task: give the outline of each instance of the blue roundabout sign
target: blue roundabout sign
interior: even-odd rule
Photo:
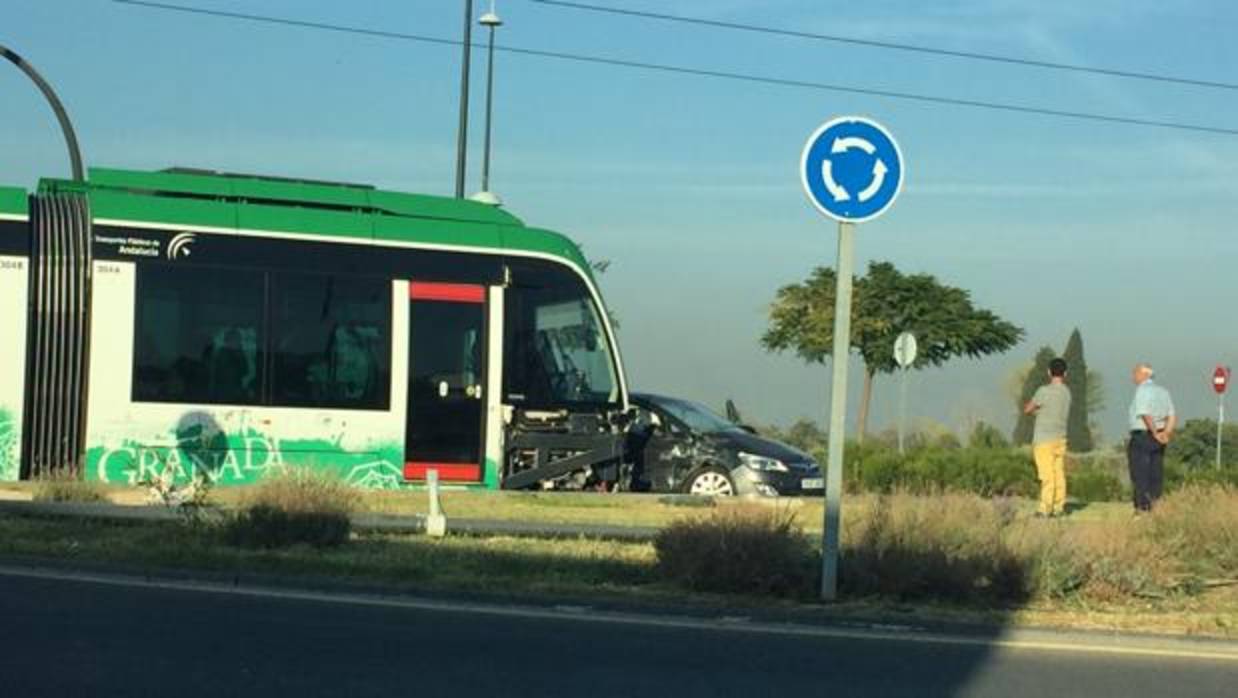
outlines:
[[[801,159],[800,175],[804,190],[815,207],[826,215],[843,222],[858,223],[874,219],[889,208],[900,193],[904,177],[904,166],[901,152],[892,135],[880,124],[864,117],[844,116],[827,121],[816,130],[805,145]]]

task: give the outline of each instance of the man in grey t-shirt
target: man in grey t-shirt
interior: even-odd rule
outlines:
[[[1054,358],[1049,365],[1049,383],[1039,388],[1025,406],[1024,413],[1036,416],[1033,437],[1033,454],[1041,489],[1037,516],[1059,516],[1064,514],[1066,494],[1065,469],[1065,457],[1067,449],[1067,423],[1072,397],[1069,389],[1065,384],[1067,365],[1062,358]]]

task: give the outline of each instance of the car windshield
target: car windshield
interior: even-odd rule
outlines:
[[[739,427],[713,412],[704,406],[694,402],[670,398],[656,398],[654,404],[685,424],[694,432],[707,433],[737,430]]]

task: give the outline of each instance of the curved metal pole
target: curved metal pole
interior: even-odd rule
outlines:
[[[77,181],[85,181],[81,155],[76,135],[63,105],[51,87],[33,67],[20,56],[5,46],[0,44],[0,54],[24,72],[37,86],[49,103],[54,112],[62,130],[69,152],[73,179]]]

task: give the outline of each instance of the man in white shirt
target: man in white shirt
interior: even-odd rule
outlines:
[[[1150,511],[1155,501],[1161,496],[1163,485],[1163,459],[1165,448],[1171,439],[1176,425],[1175,409],[1169,392],[1153,380],[1154,372],[1151,366],[1145,363],[1138,363],[1132,371],[1132,380],[1137,386],[1129,411],[1129,419],[1131,434],[1128,446],[1128,463],[1133,492],[1134,507],[1137,513]]]

